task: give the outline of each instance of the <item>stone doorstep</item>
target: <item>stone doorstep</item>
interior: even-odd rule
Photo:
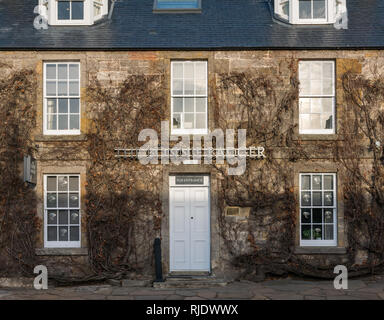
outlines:
[[[220,286],[225,286],[230,282],[212,277],[208,277],[198,276],[196,277],[169,277],[163,282],[153,282],[153,287],[156,288],[204,288]]]

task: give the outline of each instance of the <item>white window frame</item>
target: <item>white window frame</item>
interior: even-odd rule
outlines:
[[[335,23],[336,11],[336,4],[335,0],[326,0],[326,18],[318,19],[300,19],[299,12],[299,0],[274,0],[275,12],[276,15],[284,20],[285,20],[292,24],[331,24]],[[286,2],[289,1],[289,16],[285,15],[282,11],[281,4],[282,2]]]
[[[48,0],[48,9],[46,19],[47,17],[49,25],[56,26],[72,26],[93,25],[95,21],[101,19],[104,15],[108,14],[108,0],[77,0],[84,2],[84,16],[82,20],[58,20],[58,0]],[[94,15],[94,4],[96,3],[102,4],[102,14],[96,17]],[[42,5],[44,0],[39,0],[39,4]],[[71,1],[77,1],[73,0]]]
[[[81,248],[81,235],[82,237],[81,226],[82,215],[81,208],[81,179],[80,174],[44,174],[44,189],[43,187],[44,193],[44,248]],[[47,178],[52,176],[56,177],[57,181],[59,177],[68,177],[70,176],[79,178],[78,194],[79,198],[79,206],[75,208],[70,207],[64,208],[47,208]],[[67,211],[74,210],[79,210],[79,224],[75,225],[79,227],[79,241],[48,241],[48,226],[53,226],[48,224],[47,212],[51,210],[69,210]],[[57,227],[59,224],[59,220],[57,220]],[[68,226],[70,226],[70,221],[68,221]],[[68,194],[70,193],[68,190]],[[59,219],[59,217],[56,218]]]
[[[171,120],[171,134],[176,135],[182,135],[197,134],[195,135],[202,134],[200,135],[208,134],[208,108],[209,110],[208,101],[208,62],[204,60],[175,60],[171,62]],[[175,63],[191,63],[189,62],[198,63],[205,63],[206,69],[206,95],[195,95],[197,94],[189,95],[173,95],[173,68]],[[181,117],[181,122],[182,128],[173,128],[173,118],[174,110],[173,103],[173,98],[189,98],[187,97],[194,98],[206,98],[206,111],[205,128],[201,129],[183,129],[184,123],[184,111]],[[185,82],[183,81],[183,92],[184,90],[184,86]],[[184,80],[184,74],[182,79]],[[196,111],[193,113],[196,115]],[[196,84],[195,89],[196,91]],[[196,116],[195,120],[196,122]]]
[[[337,208],[337,173],[314,173],[300,173],[299,178],[299,201],[300,229],[300,246],[337,246],[338,237]],[[302,225],[306,225],[321,224],[319,223],[313,223],[312,218],[310,224],[306,223],[302,224],[302,209],[333,209],[333,227],[334,240],[302,240]],[[323,193],[329,191],[333,191],[333,206],[312,206],[313,192],[322,191],[322,202],[323,200]],[[324,176],[327,175],[333,176],[333,190],[324,189],[323,184],[321,190],[313,190],[312,185],[312,176],[317,175],[322,176],[322,183],[324,180]],[[311,206],[302,206],[302,192],[308,191],[311,192]],[[302,176],[306,175],[310,175],[311,183],[311,190],[302,190]],[[324,235],[324,217],[322,223],[321,222],[323,235]]]
[[[300,60],[299,63],[299,69],[300,71],[300,64],[308,64],[320,62],[323,63],[325,62],[328,63],[332,62],[333,69],[332,72],[333,78],[332,95],[306,95],[299,92],[299,134],[335,134],[336,130],[335,126],[336,122],[335,120],[336,116],[336,83],[335,64],[335,60]],[[333,99],[332,108],[332,129],[301,129],[300,109],[300,105],[301,99],[310,99],[313,98],[328,98]],[[299,81],[301,82],[300,75],[299,71]]]
[[[81,67],[80,62],[65,61],[59,62],[61,61],[44,61],[43,90],[43,105],[44,103],[43,112],[43,135],[81,135]],[[46,76],[46,66],[49,64],[67,64],[67,65],[71,64],[75,64],[79,66],[79,96],[47,96],[46,85],[47,81]],[[71,99],[71,98],[75,99],[79,99],[79,129],[69,130],[71,129],[65,130],[59,130],[57,125],[57,130],[48,130],[47,123],[47,99],[58,99],[60,98]],[[56,81],[58,81],[58,72],[56,72]],[[58,119],[57,122],[58,125]],[[58,104],[57,107],[58,109]]]

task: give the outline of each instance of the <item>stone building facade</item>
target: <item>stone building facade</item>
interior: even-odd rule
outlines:
[[[350,255],[344,205],[345,171],[331,146],[343,141],[346,106],[342,80],[346,72],[353,72],[369,79],[384,64],[384,51],[374,49],[299,49],[241,48],[232,49],[167,49],[163,50],[87,49],[66,50],[38,48],[34,50],[14,50],[3,48],[0,52],[0,59],[5,76],[12,70],[30,69],[34,71],[36,83],[36,99],[33,103],[36,113],[36,126],[31,135],[32,156],[37,160],[37,180],[34,189],[38,200],[37,215],[40,225],[37,234],[35,254],[39,262],[48,266],[53,274],[84,276],[93,272],[89,247],[89,188],[92,159],[89,150],[95,115],[95,103],[89,91],[96,81],[104,89],[118,88],[125,80],[136,76],[159,77],[156,88],[164,98],[162,121],[168,121],[169,127],[177,136],[198,134],[203,135],[218,128],[224,129],[222,119],[232,128],[246,128],[251,116],[236,110],[237,99],[232,101],[230,95],[223,97],[221,79],[239,74],[270,79],[278,94],[293,87],[293,78],[303,86],[295,99],[292,117],[280,126],[292,129],[291,140],[294,144],[275,143],[269,144],[251,137],[247,139],[247,146],[264,146],[266,159],[247,159],[247,181],[256,181],[263,170],[271,169],[264,164],[271,159],[283,167],[290,189],[285,191],[283,186],[271,186],[270,191],[278,198],[279,194],[289,193],[294,207],[293,224],[293,241],[288,245],[291,253],[315,268],[347,263]],[[278,213],[279,205],[257,206],[251,201],[252,195],[239,188],[233,193],[223,184],[227,176],[214,165],[189,163],[141,165],[138,160],[113,160],[115,147],[125,147],[116,139],[105,148],[110,161],[116,161],[114,169],[118,177],[125,171],[132,180],[130,192],[143,192],[144,200],[133,206],[140,216],[140,221],[135,226],[134,251],[127,253],[129,263],[134,258],[139,271],[135,276],[154,275],[153,241],[158,236],[162,241],[162,262],[164,275],[177,274],[200,275],[209,274],[219,278],[235,278],[249,269],[232,263],[235,256],[248,256],[273,242],[271,235],[287,227],[281,222],[270,223]],[[362,165],[368,172],[374,157],[367,148],[361,155]],[[357,250],[353,264],[362,265],[367,261],[367,252]],[[116,123],[115,137],[132,135],[129,127],[122,130],[121,123]],[[187,99],[196,99],[193,111],[188,115]],[[190,79],[194,80],[194,94],[185,94]],[[322,89],[315,93],[303,87],[307,83],[314,88],[319,84]],[[194,68],[195,78],[184,77],[189,67]],[[274,250],[265,252],[274,255],[285,246],[281,242]],[[183,103],[181,114],[176,113],[176,103]],[[313,103],[311,111],[303,111],[306,103]],[[180,95],[175,93],[180,82],[184,90]],[[185,72],[178,79],[176,67]],[[299,153],[297,146],[306,152],[306,157]],[[190,123],[186,120],[193,114],[195,118]],[[152,209],[155,202],[159,204],[158,210]],[[321,75],[313,76],[319,67]],[[271,170],[272,176],[281,172]],[[105,209],[113,214],[115,208]],[[198,111],[200,101],[204,106]],[[256,119],[253,123],[262,126]],[[305,125],[307,120],[314,125]]]

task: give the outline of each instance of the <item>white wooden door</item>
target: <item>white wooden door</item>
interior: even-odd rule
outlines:
[[[170,187],[170,271],[210,271],[210,221],[209,198],[209,186],[202,187]]]

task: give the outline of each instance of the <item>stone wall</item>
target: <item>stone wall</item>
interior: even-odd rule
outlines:
[[[36,106],[37,116],[37,126],[32,136],[38,162],[38,176],[36,190],[39,199],[38,214],[43,227],[43,175],[49,173],[77,173],[81,175],[82,213],[87,206],[86,197],[87,165],[90,159],[86,148],[87,140],[86,135],[90,126],[89,104],[86,89],[92,79],[96,79],[106,87],[117,86],[127,77],[133,75],[165,75],[166,83],[163,89],[167,99],[165,120],[170,120],[170,61],[180,59],[184,60],[200,59],[208,61],[209,89],[208,117],[210,130],[216,128],[214,109],[214,93],[221,74],[230,74],[234,72],[250,72],[271,77],[279,77],[285,86],[290,86],[290,66],[292,62],[296,65],[300,59],[335,59],[337,79],[337,129],[341,124],[343,113],[343,105],[340,75],[346,70],[353,70],[370,76],[375,65],[382,66],[384,61],[384,51],[342,51],[338,50],[320,51],[199,51],[193,52],[175,51],[115,52],[90,51],[86,52],[53,52],[34,51],[0,52],[0,61],[16,68],[31,68],[37,72],[38,82]],[[267,207],[257,214],[251,210],[250,216],[224,216],[218,203],[221,191],[221,177],[213,167],[196,165],[164,166],[152,166],[150,174],[146,167],[135,165],[136,182],[134,187],[151,193],[163,201],[162,224],[160,229],[153,232],[153,236],[161,236],[163,240],[163,255],[164,271],[168,272],[169,263],[168,183],[168,173],[202,172],[211,174],[211,196],[212,270],[215,275],[230,277],[236,276],[231,265],[231,256],[227,250],[218,219],[223,215],[226,224],[235,225],[238,232],[226,235],[229,241],[233,242],[238,253],[246,254],[252,251],[248,238],[250,229],[257,245],[262,246],[267,240],[267,231],[262,229],[255,229],[254,222],[255,216],[267,222],[274,213]],[[81,136],[43,136],[43,63],[47,61],[79,61],[81,65]],[[296,126],[294,138],[301,141],[304,147],[311,152],[311,160],[300,159],[294,163],[288,161],[290,151],[285,148],[275,147],[268,156],[285,163],[287,172],[291,172],[293,193],[298,196],[298,173],[309,168],[321,172],[339,172],[339,167],[333,160],[332,153],[319,152],[317,145],[320,140],[335,141],[340,138],[337,134],[324,136],[314,135],[300,135]],[[64,249],[43,249],[43,228],[37,241],[38,254],[44,264],[59,274],[69,273],[83,275],[89,272],[87,252],[87,234],[85,214],[83,214],[82,227],[82,250]],[[338,179],[338,247],[320,251],[315,248],[297,249],[297,254],[301,254],[312,264],[330,264],[345,261],[345,249],[348,245],[345,234],[343,204],[343,179]],[[147,230],[143,224],[136,240],[141,263],[145,265],[143,273],[153,274],[153,262],[152,243],[139,235],[153,231],[153,212],[147,212],[146,207],[138,208],[143,216],[148,215]],[[235,122],[247,120],[237,118],[236,107],[229,102],[219,110],[226,117]],[[262,167],[259,162],[249,164],[255,175]],[[130,162],[119,165],[119,170],[132,170]],[[297,224],[295,246],[299,246],[299,225]],[[257,145],[259,141],[247,141],[251,145]],[[363,157],[369,162],[370,156],[367,152]],[[364,254],[359,254],[360,260],[364,260]],[[68,148],[73,151],[65,152]]]

